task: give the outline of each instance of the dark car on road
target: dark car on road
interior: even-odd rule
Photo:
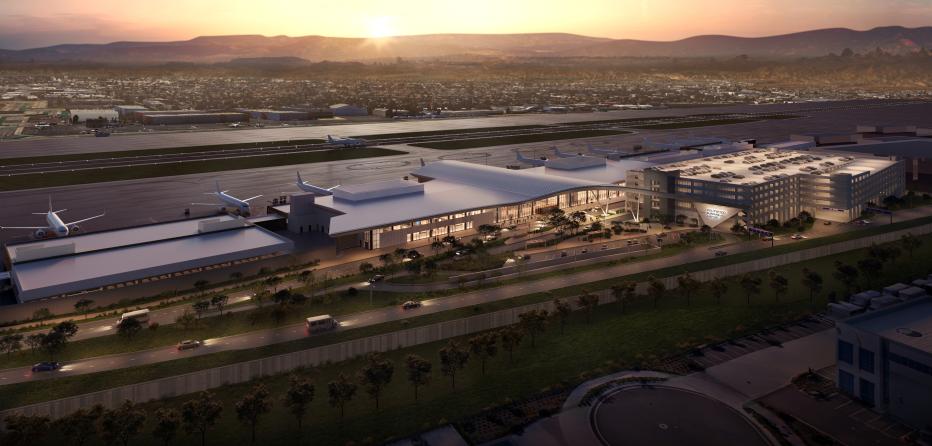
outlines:
[[[384,277],[386,276],[379,274],[372,276],[368,281],[370,284],[382,281],[386,278]]]
[[[41,372],[54,371],[60,369],[62,365],[58,362],[41,362],[32,366],[32,372]]]
[[[195,340],[183,340],[177,344],[177,348],[180,352],[180,350],[184,350],[193,349],[201,346],[202,345],[201,341]]]
[[[725,251],[716,251],[715,254],[716,257],[719,257],[727,255],[727,252]]]
[[[409,250],[405,257],[411,260],[415,260],[422,257],[422,254],[415,250]]]
[[[402,304],[402,308],[405,310],[414,309],[418,308],[422,306],[422,304],[420,301],[416,301],[410,300],[412,301],[407,301]]]

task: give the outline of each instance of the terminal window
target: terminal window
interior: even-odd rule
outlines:
[[[838,360],[849,364],[853,364],[853,348],[852,344],[844,341],[838,340]]]
[[[864,371],[871,373],[874,373],[874,353],[870,351],[860,347],[858,357],[859,355],[859,368]]]
[[[847,372],[843,370],[839,370],[839,388],[844,392],[849,394],[853,394],[854,390],[854,378],[852,374]]]

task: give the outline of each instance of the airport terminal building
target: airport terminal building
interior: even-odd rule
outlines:
[[[785,150],[778,148],[757,148],[745,143],[711,145],[700,150],[670,151],[625,158],[561,154],[546,160],[518,158],[532,167],[516,170],[448,160],[428,163],[411,172],[413,179],[387,181],[337,187],[332,190],[293,196],[290,204],[272,207],[274,212],[287,216],[289,229],[294,233],[322,232],[334,239],[338,251],[355,248],[373,249],[427,243],[448,236],[472,235],[482,224],[510,227],[541,219],[555,207],[568,212],[598,209],[629,213],[632,220],[663,216],[686,215],[714,228],[729,220],[761,225],[772,219],[784,222],[807,210],[817,218],[841,222],[858,218],[868,202],[880,203],[887,196],[905,193],[905,164],[895,158],[819,150]]]
[[[93,291],[118,288],[180,277],[208,269],[220,268],[291,252],[293,245],[291,240],[254,225],[242,218],[226,216],[163,223],[6,245],[4,252],[4,262],[10,276],[17,299],[20,303]]]

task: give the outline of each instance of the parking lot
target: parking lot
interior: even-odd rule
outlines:
[[[693,350],[688,357],[703,368],[708,368],[762,349],[778,345],[822,331],[833,326],[833,322],[823,317],[817,315],[806,319],[783,325],[775,329],[766,330],[750,335],[716,344],[709,345]]]
[[[831,367],[817,372],[822,378],[822,391],[808,392],[795,385],[787,386],[760,399],[759,402],[770,408],[789,415],[844,444],[888,446],[904,444],[900,439],[911,432],[910,428],[895,420],[873,411],[868,407],[844,394],[837,392],[833,382],[835,368]]]

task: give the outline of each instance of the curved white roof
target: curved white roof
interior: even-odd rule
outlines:
[[[424,177],[471,186],[497,190],[520,195],[530,198],[550,195],[570,189],[597,186],[604,184],[599,182],[544,174],[539,171],[517,170],[511,170],[460,161],[444,160],[431,163],[416,170],[412,174],[419,177]]]

